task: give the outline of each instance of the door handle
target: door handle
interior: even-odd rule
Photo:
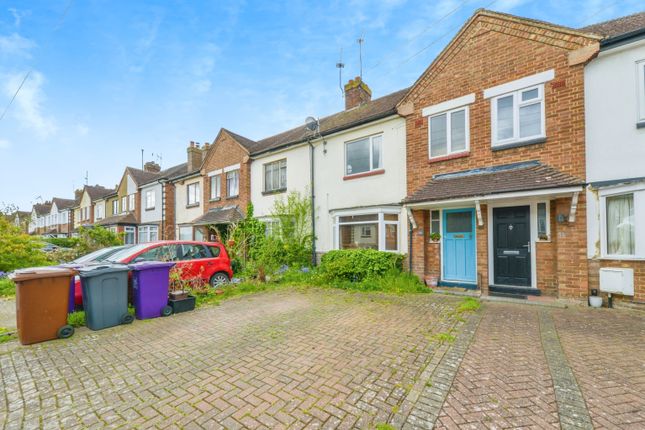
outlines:
[[[530,240],[526,245],[522,245],[522,247],[526,247],[527,248],[527,252],[530,253],[531,251],[530,244],[531,246]]]

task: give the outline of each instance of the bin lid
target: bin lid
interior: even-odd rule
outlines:
[[[126,272],[130,270],[128,266],[124,264],[103,264],[99,265],[94,265],[82,267],[78,269],[79,277],[92,277],[101,275],[109,273]]]
[[[169,268],[173,267],[176,263],[174,262],[152,261],[144,261],[142,262],[134,263],[129,265],[130,269],[137,271],[160,268]]]
[[[20,269],[15,271],[8,276],[15,282],[27,281],[42,278],[65,277],[69,277],[75,275],[77,272],[69,268],[46,266],[48,267],[39,267]]]

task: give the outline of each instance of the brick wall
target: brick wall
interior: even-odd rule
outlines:
[[[632,268],[634,271],[634,297],[612,294],[614,302],[633,303],[637,303],[641,305],[645,304],[645,261],[606,260],[590,259],[588,263],[589,288],[600,290],[599,275],[600,268],[608,267],[619,268]],[[599,292],[605,299],[605,304],[607,299],[607,295]]]
[[[569,66],[569,53],[598,42],[580,35],[560,32],[555,27],[530,25],[522,20],[484,13],[475,17],[458,35],[424,74],[402,103],[410,113],[406,117],[407,143],[407,190],[410,194],[427,183],[434,174],[445,173],[532,160],[537,160],[585,181],[584,93],[583,64]],[[493,151],[491,147],[491,100],[483,98],[483,90],[554,68],[555,78],[544,85],[546,142],[522,147]],[[544,294],[579,298],[587,294],[587,266],[584,258],[586,243],[585,200],[581,192],[575,223],[556,224],[555,217],[558,213],[569,215],[571,198],[551,200],[551,241],[536,243],[538,286]],[[469,106],[470,149],[468,155],[429,163],[428,140],[428,118],[422,115],[423,108],[472,93],[475,93],[475,102]],[[417,233],[424,227],[419,221],[428,217],[415,210],[420,229],[413,234],[413,271],[421,276],[440,273],[440,245],[430,243]],[[488,225],[486,204],[481,206],[484,226],[477,226],[477,264],[478,280],[485,291],[488,285]]]
[[[174,184],[170,183],[162,184],[162,193],[164,193],[164,205],[162,208],[164,215],[164,219],[162,228],[161,237],[164,240],[175,240],[175,197]]]
[[[228,134],[223,130],[218,136],[213,145],[210,147],[201,171],[204,181],[203,192],[204,210],[207,211],[212,208],[234,205],[238,205],[244,214],[246,212],[246,208],[250,200],[250,159],[246,150],[241,146]],[[213,201],[209,200],[211,194],[209,172],[240,163],[239,196],[232,198],[227,197],[226,173],[222,172],[220,199]]]

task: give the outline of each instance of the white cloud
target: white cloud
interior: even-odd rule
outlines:
[[[0,139],[0,150],[2,149],[6,149],[10,147],[11,145],[11,144],[8,140],[2,139]]]
[[[16,28],[19,28],[21,24],[22,20],[23,17],[28,16],[32,13],[29,11],[19,11],[18,9],[14,8],[8,8],[8,10],[12,15],[14,19],[14,24]]]
[[[30,50],[35,47],[35,43],[29,39],[23,37],[16,33],[6,36],[0,35],[0,54],[11,56],[30,57]]]
[[[42,138],[46,138],[56,133],[57,127],[54,119],[50,117],[43,112],[43,103],[45,99],[45,95],[42,88],[45,81],[44,75],[37,71],[32,71],[16,97],[10,109],[12,116],[16,118],[23,127],[33,130],[36,134]],[[9,100],[19,87],[25,75],[21,73],[14,73],[12,74],[7,74],[3,77],[4,83],[2,91]]]

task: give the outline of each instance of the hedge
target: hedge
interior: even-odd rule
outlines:
[[[372,249],[352,249],[350,250],[334,250],[324,254],[321,260],[320,270],[330,279],[343,279],[355,282],[361,281],[368,278],[382,276],[393,270],[401,271],[404,256],[401,254],[374,250]]]

